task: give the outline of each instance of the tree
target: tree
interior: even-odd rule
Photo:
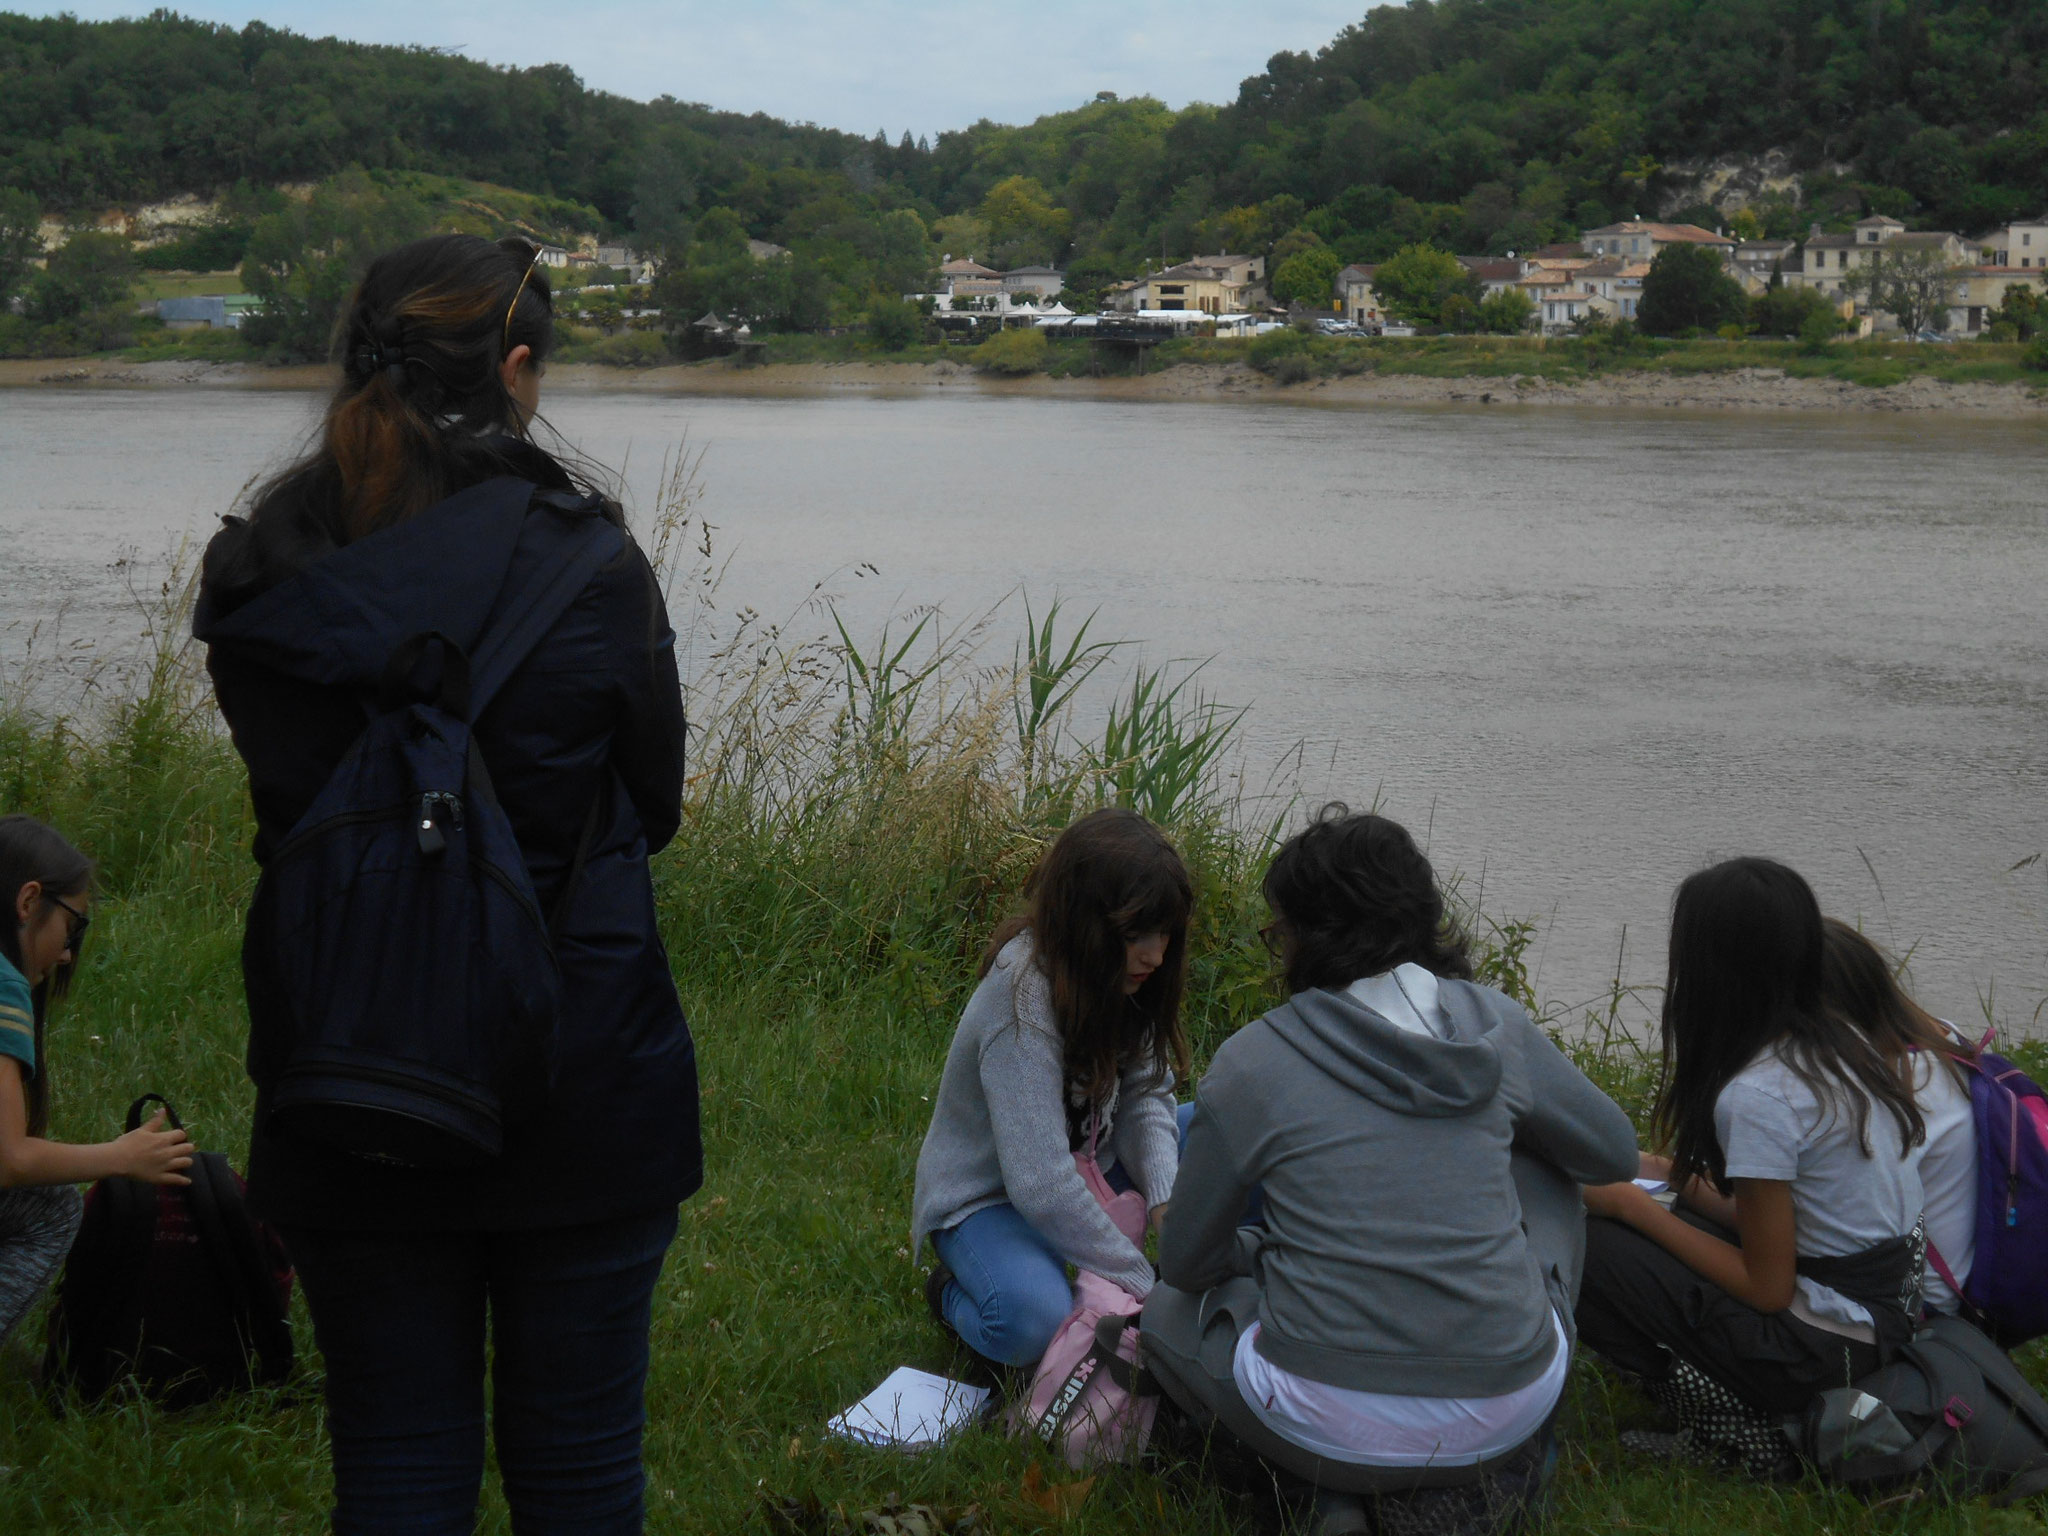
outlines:
[[[2008,287],[1996,312],[1996,322],[2010,324],[2015,339],[2023,341],[2032,339],[2036,332],[2048,327],[2048,307],[2028,283]]]
[[[1376,268],[1372,285],[1392,317],[1433,326],[1440,323],[1445,302],[1456,294],[1472,301],[1480,290],[1480,280],[1452,255],[1427,244],[1407,245]]]
[[[870,304],[866,326],[869,337],[885,351],[901,351],[921,340],[925,332],[925,315],[917,305],[895,296],[877,296]]]
[[[990,232],[985,263],[1000,270],[1023,265],[1053,264],[1066,253],[1072,221],[1068,210],[1055,206],[1038,180],[1015,174],[995,184],[983,200],[978,213]]]
[[[1946,330],[1955,287],[1962,270],[1952,266],[1944,252],[1930,248],[1880,248],[1843,280],[1843,288],[1875,309],[1891,314],[1907,334],[1914,335],[1925,329]]]
[[[1319,307],[1327,307],[1332,299],[1335,280],[1343,264],[1335,252],[1319,245],[1301,250],[1286,258],[1274,274],[1270,286],[1274,297],[1284,303],[1298,302]]]
[[[352,167],[316,187],[311,196],[257,222],[241,270],[243,286],[262,303],[243,323],[249,341],[295,360],[320,360],[328,356],[345,301],[373,259],[383,251],[427,232],[427,211],[407,193],[379,186],[359,167]]]
[[[36,199],[25,191],[0,187],[0,312],[4,312],[9,301],[25,289],[34,270],[32,262],[43,253],[40,233],[41,209]]]
[[[76,232],[48,258],[45,268],[31,283],[26,309],[31,319],[46,324],[74,321],[100,312],[124,307],[133,287],[137,271],[130,241],[124,236],[98,231]]]
[[[1832,306],[1823,305],[1812,309],[1801,323],[1798,334],[1803,350],[1813,354],[1825,353],[1833,341],[1841,334],[1842,319]]]
[[[1747,323],[1750,306],[1740,284],[1727,271],[1718,250],[1704,245],[1672,244],[1655,256],[1645,277],[1637,314],[1638,327],[1647,334],[1668,336],[1690,331],[1714,332],[1724,325]]]
[[[1479,323],[1485,331],[1496,334],[1517,335],[1527,330],[1535,317],[1536,305],[1526,292],[1518,287],[1505,287],[1487,296],[1479,305]]]
[[[1813,313],[1825,311],[1832,319],[1836,312],[1831,300],[1815,289],[1786,287],[1774,280],[1773,286],[1750,301],[1750,326],[1758,335],[1788,337],[1801,335],[1808,319]]]

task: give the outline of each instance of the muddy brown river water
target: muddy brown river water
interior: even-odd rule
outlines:
[[[1621,962],[1629,980],[1656,981],[1671,888],[1701,861],[1736,852],[1770,852],[1808,873],[1826,905],[1912,955],[1913,984],[1936,1012],[1974,1023],[1987,993],[2006,1022],[2023,1025],[2048,992],[2048,857],[2048,778],[2048,428],[2039,423],[1855,416],[1114,402],[986,397],[716,399],[579,393],[549,401],[553,422],[590,457],[623,470],[631,507],[645,522],[664,453],[684,437],[704,452],[701,503],[726,566],[719,602],[824,628],[803,602],[821,580],[857,634],[928,601],[963,620],[1012,594],[990,633],[1002,657],[1023,624],[1018,589],[1085,614],[1149,663],[1208,658],[1204,687],[1246,706],[1241,752],[1248,783],[1381,805],[1414,825],[1494,912],[1536,918],[1539,989],[1564,1002],[1595,997]],[[201,537],[246,481],[290,452],[318,410],[314,397],[290,393],[22,390],[0,393],[0,665],[14,675],[33,631],[46,703],[137,629],[129,588],[149,589],[181,532]]]

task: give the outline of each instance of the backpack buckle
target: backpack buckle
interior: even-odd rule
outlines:
[[[443,853],[448,845],[443,825],[459,832],[463,826],[462,806],[458,796],[445,791],[431,791],[421,795],[416,822],[416,833],[421,854],[431,857]]]
[[[1951,1429],[1960,1430],[1974,1417],[1974,1411],[1970,1404],[1958,1396],[1951,1396],[1943,1408],[1943,1420]]]

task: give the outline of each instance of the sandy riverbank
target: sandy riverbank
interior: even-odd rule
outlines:
[[[1397,374],[1370,374],[1281,386],[1243,365],[1180,365],[1135,377],[998,380],[958,363],[810,363],[739,367],[716,362],[637,369],[561,363],[548,371],[550,390],[775,397],[863,392],[880,394],[937,391],[1127,400],[1250,399],[1330,405],[1446,404],[1799,411],[1950,412],[1980,417],[2048,419],[2048,393],[2017,384],[1948,383],[1922,378],[1881,389],[1834,380],[1792,378],[1773,368],[1687,375],[1636,370],[1571,384],[1524,376],[1439,378]],[[142,363],[89,359],[0,361],[0,387],[222,388],[307,390],[332,387],[334,370],[317,366],[275,367],[242,362],[163,361]]]

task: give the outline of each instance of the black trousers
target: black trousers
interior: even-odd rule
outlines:
[[[1607,1218],[1592,1218],[1587,1222],[1586,1261],[1576,1312],[1580,1341],[1616,1367],[1653,1383],[1665,1378],[1673,1354],[1693,1365],[1758,1410],[1772,1415],[1797,1413],[1819,1390],[1845,1385],[1878,1368],[1877,1347],[1807,1324],[1788,1312],[1766,1314],[1736,1299],[1634,1228]],[[1710,1223],[1683,1212],[1681,1218],[1717,1235],[1727,1235]]]

